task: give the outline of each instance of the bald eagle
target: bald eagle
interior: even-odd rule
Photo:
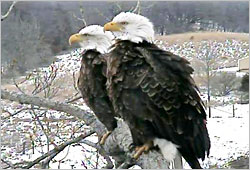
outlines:
[[[115,118],[115,113],[111,102],[108,97],[105,83],[107,82],[106,75],[106,69],[105,54],[112,43],[113,35],[109,32],[104,32],[103,27],[96,25],[92,25],[82,29],[79,33],[71,35],[69,39],[69,44],[79,43],[82,48],[84,49],[84,53],[82,54],[82,58],[80,72],[78,80],[78,87],[81,93],[84,100],[89,107],[94,113],[97,117],[106,127],[108,131],[101,139],[100,143],[103,144],[108,135],[117,127],[117,122]]]
[[[105,31],[112,31],[115,36],[117,41],[111,48],[107,63],[107,87],[109,96],[113,104],[115,112],[123,118],[130,128],[134,144],[137,152],[133,157],[138,158],[142,152],[147,151],[155,146],[159,148],[165,158],[169,161],[173,160],[178,152],[180,153],[192,168],[200,169],[199,158],[203,160],[209,155],[210,145],[210,141],[206,125],[206,114],[203,103],[199,95],[198,89],[191,76],[193,70],[187,60],[170,52],[162,50],[153,44],[154,38],[154,32],[153,25],[146,17],[128,12],[122,12],[113,18],[112,22],[107,23],[103,26]]]

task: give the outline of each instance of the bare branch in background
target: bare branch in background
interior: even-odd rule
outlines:
[[[52,155],[51,156],[46,159],[48,160],[46,160],[42,163],[43,165],[44,170],[49,163],[57,154],[54,154]],[[55,162],[59,162],[59,164],[68,156],[70,147],[69,145],[67,152],[64,157],[57,161]]]
[[[121,4],[120,6],[119,2],[117,2],[115,3],[116,7],[120,10],[118,11],[122,11]]]
[[[5,117],[1,117],[2,120],[5,120],[18,114],[24,111],[30,110],[32,108],[26,107],[28,108],[23,108],[19,110],[14,113],[12,113],[5,109],[2,109],[2,113],[7,112],[9,115]],[[33,108],[33,110],[35,110],[44,111],[48,109],[37,108]],[[45,113],[43,113],[38,116],[41,116]]]
[[[46,158],[50,157],[51,155],[51,159],[61,152],[62,151],[68,146],[72,144],[77,143],[83,139],[95,133],[93,132],[95,131],[90,131],[85,134],[83,134],[76,138],[68,141],[54,148],[54,149],[39,157],[33,161],[29,162],[17,163],[13,165],[9,164],[7,164],[15,169],[16,168],[29,169],[35,165],[39,163]],[[7,161],[0,159],[4,162],[8,162]],[[28,164],[26,165],[21,165],[23,164]]]
[[[71,12],[72,16],[76,19],[82,22],[85,28],[87,25],[87,23],[85,19],[84,11],[82,6],[80,4],[80,11],[82,16],[80,17],[78,17],[74,14],[76,13]]]
[[[137,10],[137,14],[140,14],[141,12],[140,0],[137,0],[137,2],[136,6],[132,12],[135,13],[136,13]]]
[[[51,140],[50,140],[49,136],[48,131],[47,132],[43,124],[36,113],[34,109],[34,107],[35,106],[31,105],[31,115],[33,116],[40,126],[43,132],[46,137],[47,143],[47,149],[48,147],[47,151],[49,152],[49,144]]]
[[[66,101],[66,103],[72,103],[82,98],[82,96],[78,96],[70,100]]]
[[[19,86],[16,82],[15,78],[13,78],[13,82],[16,87],[21,93],[25,94],[25,93]]]
[[[87,26],[86,20],[84,18],[80,18],[78,17],[73,13],[72,12],[72,16],[76,19],[83,22],[84,26]]]
[[[3,117],[0,118],[3,120],[4,120],[14,116],[17,115],[17,114],[22,112],[23,111],[31,109],[29,108],[25,108],[21,109],[12,114],[13,113],[11,113],[7,110],[3,109],[2,111],[6,112],[10,115],[9,116]]]
[[[96,143],[92,142],[88,140],[83,140],[79,143],[82,143],[94,148],[98,150],[98,151],[103,157],[107,162],[107,165],[101,169],[110,169],[114,168],[113,162],[111,160],[111,158],[110,158],[102,147]]]
[[[84,26],[87,26],[87,23],[85,19],[84,11],[82,5],[80,5],[80,11],[82,15],[82,17],[81,17],[84,23]]]
[[[113,20],[112,19],[105,16],[99,9],[95,8],[95,10],[98,14],[98,15],[102,16],[105,20],[109,22],[109,21]]]
[[[51,98],[55,96],[57,92],[57,90],[55,90],[51,87],[55,80],[57,76],[57,73],[59,68],[54,66],[55,65],[51,65],[50,68],[49,73],[46,72],[46,73],[42,75],[41,76],[39,72],[38,71],[38,75],[34,77],[35,79],[35,83],[34,81],[35,88],[32,92],[33,95],[35,95],[41,92],[44,92],[44,97],[47,98]]]
[[[77,81],[76,76],[74,71],[72,75],[73,79],[73,86],[76,92],[73,96],[70,96],[67,100],[66,98],[66,103],[72,103],[82,98],[81,94],[78,93],[80,93],[78,88],[77,85]]]
[[[5,169],[10,168],[14,169],[15,167],[12,163],[1,158],[1,161],[7,165],[8,166],[2,167],[1,165],[1,168]]]
[[[5,20],[9,15],[13,8],[17,2],[18,1],[13,1],[8,10],[6,13],[7,14],[1,15],[1,21]]]

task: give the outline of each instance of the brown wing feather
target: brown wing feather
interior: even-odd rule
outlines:
[[[105,86],[107,80],[106,75],[106,64],[103,59],[104,55],[103,57],[99,52],[93,50],[89,50],[83,54],[81,64],[80,74],[78,80],[78,87],[81,92],[83,98],[86,103],[91,109],[100,121],[106,126],[109,131],[111,131],[117,126],[115,116],[117,116],[114,111],[111,101],[109,99],[106,88],[106,84]]]
[[[206,114],[201,100],[198,93],[198,89],[191,77],[193,70],[189,65],[188,61],[178,56],[160,49],[154,45],[145,42],[137,44],[127,41],[119,41],[115,46],[109,58],[108,65],[108,92],[115,108],[116,112],[120,114],[128,124],[131,130],[133,139],[136,145],[142,144],[148,140],[157,137],[169,140],[180,146],[180,151],[184,157],[192,166],[198,168],[195,164],[199,164],[197,158],[205,159],[205,152],[209,153],[210,142],[205,123],[206,118]]]

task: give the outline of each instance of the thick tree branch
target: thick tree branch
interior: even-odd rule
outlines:
[[[85,111],[76,106],[74,106],[70,104],[60,102],[56,102],[43,98],[34,96],[30,96],[25,94],[21,94],[16,92],[10,92],[6,90],[1,89],[1,97],[2,99],[6,99],[11,101],[15,101],[20,103],[23,104],[30,104],[38,106],[43,107],[54,110],[71,114],[72,116],[77,117],[82,120],[84,120],[87,125],[89,125],[95,121],[96,121],[96,119],[93,114],[89,113],[86,112],[88,111]]]
[[[9,15],[13,8],[17,2],[15,1],[13,1],[11,5],[6,13],[7,14],[1,15],[1,21],[5,20]]]
[[[103,147],[105,151],[109,153],[116,161],[117,165],[115,166],[122,169],[128,168],[134,165],[138,165],[144,169],[169,169],[169,164],[163,157],[160,153],[154,150],[150,150],[148,154],[142,154],[138,160],[134,160],[133,157],[134,151],[131,151],[132,139],[131,134],[129,128],[125,122],[121,120],[118,120],[118,126],[111,134],[107,139]]]
[[[126,167],[130,167],[136,164],[143,168],[148,169],[168,169],[168,163],[158,151],[152,150],[148,154],[144,154],[137,160],[132,159],[133,151],[132,153],[130,147],[132,143],[132,138],[128,126],[122,120],[118,120],[118,126],[107,139],[104,145],[102,146],[106,153],[114,158],[117,164],[116,167],[120,167],[122,168]],[[99,135],[104,134],[105,130],[104,126],[96,119],[94,115],[83,110],[76,106],[70,104],[59,102],[55,102],[47,99],[14,92],[9,92],[6,90],[1,89],[1,95],[2,99],[6,99],[11,101],[15,101],[24,104],[30,104],[55,110],[71,114],[71,115],[79,118],[80,119],[84,120],[86,124],[92,127],[95,132]],[[45,157],[42,157],[43,159],[49,156],[45,154]],[[38,160],[42,160],[41,158]],[[51,150],[50,154],[51,156]]]

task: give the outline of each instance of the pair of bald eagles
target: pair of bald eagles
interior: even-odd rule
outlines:
[[[201,169],[198,159],[204,160],[206,155],[208,156],[210,148],[210,141],[206,125],[206,114],[204,109],[204,105],[199,95],[199,91],[191,76],[193,70],[190,66],[187,60],[157,47],[153,42],[154,38],[154,32],[153,25],[146,17],[136,14],[128,12],[122,12],[112,19],[114,20],[104,25],[104,27],[93,25],[83,28],[79,33],[72,35],[69,39],[69,44],[79,43],[81,47],[85,49],[82,55],[82,60],[79,78],[78,82],[78,86],[86,103],[93,111],[97,117],[106,127],[109,131],[103,137],[104,140],[117,126],[116,117],[121,117],[129,126],[133,139],[133,143],[136,147],[136,153],[133,157],[138,158],[145,150],[145,152],[152,148],[159,148],[164,157],[169,161],[173,160],[178,152],[182,155],[192,168]]]

